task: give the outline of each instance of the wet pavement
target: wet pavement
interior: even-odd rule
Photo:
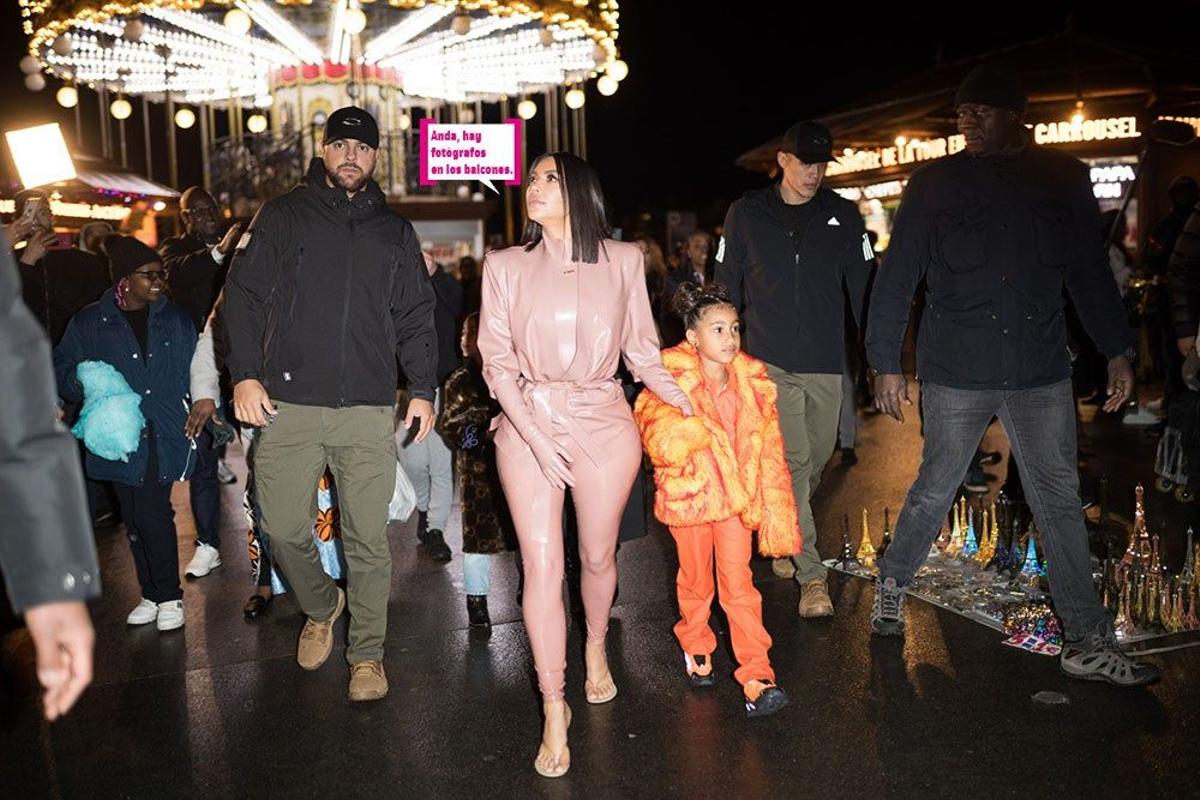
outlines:
[[[558,781],[539,778],[531,769],[540,734],[540,710],[517,599],[516,561],[510,553],[494,562],[490,635],[467,628],[457,524],[446,533],[456,556],[447,566],[434,563],[417,547],[414,522],[391,526],[394,580],[385,664],[392,690],[383,702],[354,706],[346,701],[345,619],[337,625],[338,648],[323,668],[310,674],[295,665],[294,650],[302,619],[289,596],[278,597],[264,620],[247,623],[240,610],[252,589],[241,512],[241,484],[226,487],[221,569],[185,586],[186,626],[174,634],[126,627],[123,619],[140,594],[121,529],[97,534],[106,594],[92,605],[97,632],[96,680],[69,718],[52,725],[39,721],[30,643],[22,630],[0,639],[0,796],[16,798],[399,798],[1014,797],[1198,797],[1195,736],[1200,722],[1195,680],[1200,673],[1200,647],[1151,657],[1166,673],[1161,685],[1134,691],[1067,680],[1055,660],[1002,647],[1001,634],[920,601],[910,602],[907,640],[872,641],[867,632],[872,587],[859,579],[830,575],[836,614],[829,620],[798,620],[796,584],[773,576],[767,561],[754,563],[778,678],[793,704],[772,718],[746,720],[720,613],[713,615],[722,642],[714,660],[720,680],[709,690],[690,689],[674,639],[673,545],[663,529],[621,547],[620,587],[609,640],[610,663],[621,694],[607,706],[584,702],[581,620],[572,620],[566,696],[574,710],[571,771]],[[844,467],[835,453],[816,501],[821,553],[837,555],[843,514],[856,522],[867,505],[877,526],[886,505],[894,519],[917,467],[920,443],[915,412],[904,427],[872,414],[860,418],[857,467]],[[1184,529],[1198,512],[1151,489],[1155,442],[1144,431],[1084,412],[1085,495],[1101,474],[1108,474],[1113,515],[1131,516],[1135,481],[1145,481],[1151,528],[1165,522],[1168,567],[1178,570]],[[186,519],[180,526],[181,569],[193,551]],[[1003,432],[993,424],[984,444],[1006,452]],[[1060,693],[1069,703],[1046,705],[1032,699],[1040,691]]]

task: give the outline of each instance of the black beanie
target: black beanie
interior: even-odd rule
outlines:
[[[157,252],[134,237],[116,234],[105,237],[103,248],[109,260],[109,269],[111,278],[114,284],[146,264],[161,262],[161,258]]]
[[[1020,113],[1025,111],[1027,99],[1022,87],[1019,75],[1012,69],[1001,64],[986,63],[978,66],[969,73],[959,86],[954,99],[954,108],[970,103],[1011,110]]]

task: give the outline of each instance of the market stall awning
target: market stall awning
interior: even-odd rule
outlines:
[[[1153,115],[1200,116],[1200,58],[1110,42],[1100,37],[1066,32],[961,60],[942,64],[884,88],[817,118],[831,130],[837,149],[889,146],[898,136],[927,138],[950,135],[955,129],[953,96],[960,81],[981,62],[1000,61],[1020,71],[1030,102],[1029,120],[1034,121],[1040,115],[1059,120],[1078,102],[1100,106],[1123,103]],[[740,155],[735,163],[745,169],[771,173],[782,134]]]
[[[138,195],[157,198],[178,198],[180,192],[131,172],[95,170],[84,168],[78,168],[76,180],[95,190],[119,195]]]

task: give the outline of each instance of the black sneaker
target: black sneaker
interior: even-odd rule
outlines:
[[[1118,686],[1133,687],[1153,684],[1160,680],[1161,674],[1157,668],[1134,661],[1122,652],[1112,631],[1094,632],[1079,640],[1065,642],[1060,657],[1060,670],[1072,678],[1107,682]]]
[[[981,471],[977,471],[971,470],[968,474],[962,485],[965,490],[972,493],[986,493],[989,489],[987,475]]]
[[[754,718],[767,716],[775,713],[788,705],[789,700],[785,692],[768,679],[751,680],[746,686],[745,703],[747,717]],[[751,699],[751,693],[757,692],[756,696]]]
[[[468,595],[466,599],[468,613],[468,617],[470,626],[490,629],[491,625],[488,609],[486,595]]]
[[[876,593],[870,620],[873,634],[881,636],[904,636],[904,623],[903,610],[905,590],[897,585],[894,577],[876,581]]]
[[[700,688],[713,686],[716,681],[708,655],[697,655],[685,654],[685,664],[688,678],[691,685]]]
[[[429,529],[425,535],[424,540],[424,544],[431,559],[436,562],[442,563],[449,562],[452,557],[452,553],[449,547],[444,540],[442,531],[434,529]]]

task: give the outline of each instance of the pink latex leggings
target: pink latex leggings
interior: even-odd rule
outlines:
[[[544,477],[530,449],[521,445],[497,452],[498,470],[518,536],[524,572],[523,615],[531,646],[540,689],[545,703],[563,698],[566,660],[566,622],[562,590],[564,574],[564,551],[562,527],[564,491],[552,487]],[[615,555],[620,521],[642,456],[641,443],[632,423],[627,433],[609,445],[603,465],[598,468],[571,439],[562,438],[573,459],[571,469],[576,484],[572,490],[578,520],[580,559],[582,568],[581,587],[589,642],[602,642],[605,637],[617,582]]]

